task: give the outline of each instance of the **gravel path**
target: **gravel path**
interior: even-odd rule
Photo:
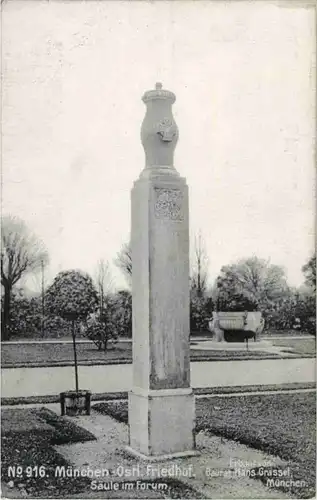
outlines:
[[[283,492],[266,488],[262,482],[248,477],[242,477],[246,470],[246,463],[255,462],[258,466],[270,461],[270,465],[281,466],[288,465],[277,457],[273,457],[254,449],[217,436],[209,436],[201,431],[196,437],[197,445],[200,455],[192,457],[150,464],[151,470],[146,470],[150,463],[132,457],[126,452],[124,447],[128,442],[128,426],[115,420],[108,416],[99,414],[93,410],[90,416],[81,416],[73,419],[77,424],[87,429],[97,437],[96,441],[59,446],[55,448],[71,463],[77,468],[104,469],[109,470],[110,476],[96,481],[130,481],[140,479],[150,479],[155,476],[154,469],[160,466],[164,467],[179,466],[183,475],[174,470],[172,476],[193,487],[208,498],[245,498],[289,498]],[[239,467],[240,477],[211,477],[211,474],[223,474],[231,468],[233,460],[240,460],[244,463]],[[94,497],[103,497],[93,491],[89,491],[84,493],[85,498]],[[191,472],[195,477],[186,477]]]

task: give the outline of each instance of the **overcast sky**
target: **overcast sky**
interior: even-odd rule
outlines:
[[[175,153],[175,167],[188,181],[190,198],[190,232],[192,236],[201,228],[208,252],[211,282],[217,275],[222,265],[253,254],[285,267],[291,286],[303,283],[301,268],[312,252],[314,241],[314,193],[315,32],[313,8],[291,8],[287,3],[254,2],[188,1],[145,2],[8,0],[3,5],[3,125],[2,156],[3,180],[3,212],[20,216],[45,243],[49,251],[51,262],[48,274],[52,279],[60,269],[79,268],[92,273],[99,258],[103,258],[111,263],[121,246],[128,238],[130,227],[130,190],[144,165],[144,154],[140,140],[140,128],[145,111],[141,96],[159,80],[178,97],[172,109],[181,134]],[[113,274],[118,286],[125,284],[120,272],[113,265]]]

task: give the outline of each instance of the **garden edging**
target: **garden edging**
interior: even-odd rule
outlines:
[[[316,384],[312,382],[310,383],[295,383],[275,385],[257,385],[229,387],[199,388],[194,388],[193,391],[194,395],[211,395],[243,393],[256,392],[265,392],[269,391],[273,392],[278,391],[295,391],[303,389],[316,389]],[[29,405],[46,404],[59,403],[60,401],[59,395],[47,395],[45,396],[13,397],[11,398],[1,398],[1,405],[4,406]],[[123,391],[121,392],[113,392],[92,394],[91,401],[102,401],[124,399],[128,399],[128,391]]]

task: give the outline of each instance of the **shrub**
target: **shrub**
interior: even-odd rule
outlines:
[[[232,295],[224,293],[220,293],[217,300],[217,310],[225,312],[242,312],[246,311],[251,312],[258,310],[258,304],[255,299],[253,299],[242,294],[234,294]]]
[[[200,332],[208,330],[208,324],[213,312],[214,306],[212,298],[205,295],[198,295],[195,290],[191,290],[190,305],[190,328],[191,332],[195,331]]]

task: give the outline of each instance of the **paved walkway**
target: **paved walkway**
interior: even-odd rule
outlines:
[[[312,358],[249,360],[229,361],[191,362],[191,379],[193,388],[212,387],[262,385],[315,382],[316,360]],[[72,366],[64,367],[22,368],[2,369],[2,397],[18,397],[55,395],[63,391],[73,389],[74,381],[74,370]],[[132,386],[132,364],[118,365],[79,366],[79,384],[82,389],[88,389],[95,393],[129,391]]]

